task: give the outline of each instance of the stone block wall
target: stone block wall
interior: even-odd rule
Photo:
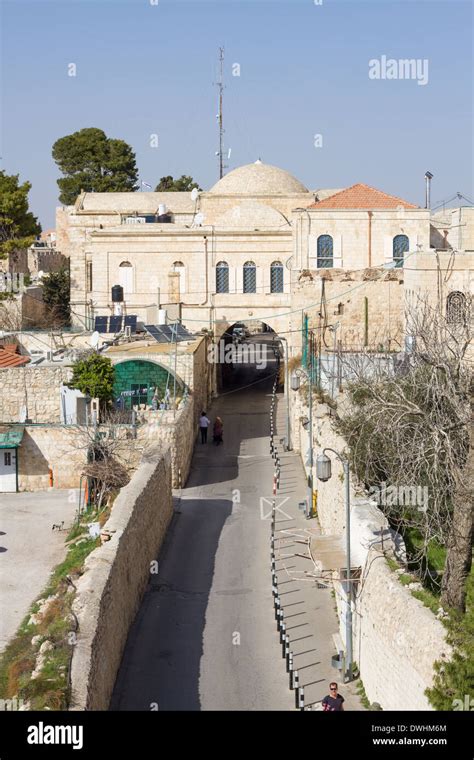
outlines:
[[[325,320],[318,315],[324,307],[322,300],[322,288],[324,279],[325,311],[327,325],[338,325],[336,333],[326,330],[324,336],[327,346],[323,344],[323,350],[332,349],[335,341],[340,341],[343,349],[363,348],[365,338],[366,302],[367,304],[367,328],[368,346],[376,350],[381,343],[386,349],[399,350],[403,347],[402,335],[404,304],[404,270],[384,270],[372,268],[360,271],[330,270],[313,270],[300,276],[293,289],[291,306],[292,310],[300,309],[309,313],[309,328],[317,328]],[[292,341],[295,351],[301,350],[301,330],[292,335]]]
[[[19,491],[29,491],[44,490],[49,487],[49,467],[53,472],[53,488],[78,488],[82,471],[87,461],[87,446],[83,436],[76,427],[59,426],[26,426],[21,445],[18,450]]]
[[[434,661],[449,659],[450,649],[445,640],[446,630],[429,609],[413,596],[400,582],[397,574],[390,569],[380,552],[372,549],[367,558],[354,620],[354,656],[359,665],[364,686],[371,702],[377,702],[386,710],[433,710],[423,692],[432,682]]]
[[[121,492],[115,501],[111,515],[104,528],[112,538],[93,552],[86,560],[84,573],[77,583],[77,591],[73,606],[78,622],[78,635],[71,666],[72,710],[107,710],[129,631],[150,576],[150,562],[157,557],[172,516],[171,464],[169,455],[157,450],[145,458],[129,483]]]
[[[36,423],[60,423],[60,388],[61,384],[68,382],[72,375],[71,368],[63,365],[56,367],[35,367],[26,365],[25,367],[0,369],[0,422],[19,422],[20,416],[20,411],[23,406],[27,407],[29,420]]]
[[[195,408],[192,399],[188,399],[187,404],[175,412],[171,411],[148,411],[141,415],[148,423],[138,428],[137,444],[145,450],[150,446],[159,445],[170,455],[173,488],[180,488],[185,484],[190,468],[195,440],[197,435],[197,423],[195,419]]]

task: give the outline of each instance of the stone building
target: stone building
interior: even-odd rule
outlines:
[[[317,328],[335,322],[351,345],[380,344],[378,334],[383,330],[392,349],[402,345],[404,273],[419,252],[436,268],[435,249],[468,250],[473,247],[474,216],[471,208],[451,209],[442,218],[405,200],[360,183],[343,190],[309,190],[287,171],[257,161],[229,172],[208,191],[188,193],[83,193],[73,206],[57,210],[57,247],[71,259],[71,305],[74,323],[92,329],[95,316],[112,314],[111,288],[116,284],[124,287],[124,313],[136,314],[142,322],[156,324],[165,309],[169,319],[179,319],[192,333],[205,328],[220,337],[236,321],[259,326],[264,323],[284,337],[288,335],[292,354],[301,350],[303,314],[309,313],[310,325]]]

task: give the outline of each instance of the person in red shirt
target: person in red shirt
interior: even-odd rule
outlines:
[[[344,701],[344,697],[338,693],[338,684],[335,682],[331,682],[329,685],[330,692],[322,701],[323,711],[344,711],[343,705]]]

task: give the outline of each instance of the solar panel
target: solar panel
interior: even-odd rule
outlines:
[[[170,325],[145,325],[144,328],[158,343],[173,343],[188,340],[192,337],[184,327],[180,324],[175,323]]]
[[[170,341],[163,334],[160,327],[153,325],[144,325],[145,330],[159,343],[167,343]]]
[[[180,323],[177,323],[177,324],[173,326],[176,328],[178,336],[182,339],[190,339],[192,336],[190,332]]]
[[[128,325],[131,329],[131,333],[135,333],[136,332],[137,324],[137,316],[135,315],[127,315],[124,319],[124,327],[128,327]]]
[[[115,315],[110,317],[109,322],[109,333],[117,333],[121,331],[122,329],[122,321],[123,317],[120,315]]]
[[[97,316],[95,317],[94,326],[94,331],[96,331],[100,333],[106,333],[107,331],[107,325],[108,317],[106,316]]]
[[[161,331],[165,338],[168,342],[172,342],[174,340],[174,336],[171,327],[167,325],[161,325],[160,324],[159,329]]]

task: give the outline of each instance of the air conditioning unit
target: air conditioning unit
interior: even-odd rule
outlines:
[[[125,221],[125,224],[145,224],[146,222],[146,218],[142,216],[132,217],[134,216],[130,217],[126,217],[124,221]]]

